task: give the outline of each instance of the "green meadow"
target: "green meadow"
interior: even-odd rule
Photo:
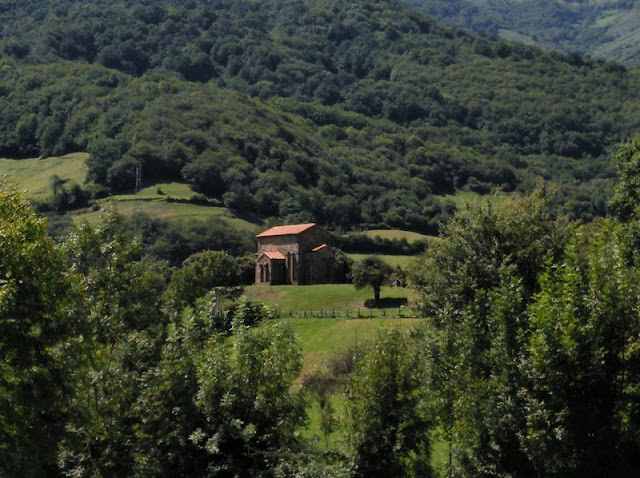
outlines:
[[[410,243],[420,240],[425,240],[429,241],[435,238],[433,236],[429,236],[414,232],[394,229],[389,230],[378,229],[374,230],[363,231],[363,234],[367,236],[372,238],[379,237],[383,239],[389,239],[391,240],[396,239],[400,240],[405,239]]]
[[[166,182],[160,181],[158,182],[149,182],[145,183],[143,188],[138,192],[134,194],[125,194],[112,196],[111,199],[120,200],[140,200],[163,199],[170,198],[184,200],[188,200],[196,194],[187,183],[175,182]]]
[[[181,202],[172,202],[165,199],[129,199],[128,197],[116,196],[99,201],[102,209],[113,209],[124,216],[129,217],[136,213],[145,213],[153,217],[169,221],[184,220],[206,220],[217,218],[229,224],[232,228],[251,231],[257,234],[262,227],[246,220],[235,217],[226,208]],[[86,219],[91,223],[98,220],[101,211],[90,211],[85,210],[69,213],[76,223]]]
[[[413,318],[401,319],[397,318],[351,319],[320,319],[310,318],[308,319],[282,319],[290,324],[300,338],[305,356],[310,354],[315,355],[325,355],[343,351],[361,341],[371,338],[380,327],[399,327],[410,329],[422,320]]]
[[[393,267],[400,266],[403,270],[407,270],[411,265],[412,262],[416,260],[420,256],[405,255],[378,255],[386,262]],[[349,257],[355,261],[359,261],[372,254],[348,254]]]
[[[9,182],[15,185],[19,190],[25,191],[30,198],[41,199],[51,193],[50,186],[51,178],[55,175],[64,180],[74,181],[81,185],[84,181],[87,171],[85,164],[88,153],[73,153],[64,156],[41,159],[37,158],[19,159],[12,159],[0,158],[0,176],[6,176]]]
[[[321,284],[310,286],[299,286],[291,285],[269,286],[264,285],[247,287],[244,294],[252,300],[260,301],[272,307],[277,307],[284,312],[292,311],[349,310],[354,312],[365,307],[365,301],[373,299],[373,292],[371,288],[356,290],[352,284]],[[381,299],[406,299],[410,303],[413,297],[413,291],[406,288],[383,287],[381,291]]]

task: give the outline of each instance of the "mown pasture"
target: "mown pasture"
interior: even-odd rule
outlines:
[[[279,308],[284,313],[292,311],[318,311],[347,310],[353,311],[355,318],[357,309],[365,310],[365,301],[373,299],[373,292],[371,288],[356,290],[352,284],[319,284],[310,286],[283,285],[279,286],[250,286],[244,291],[248,298],[262,302],[270,306]],[[413,297],[413,291],[405,288],[383,287],[381,291],[381,300],[390,299],[393,304],[398,303],[405,298],[410,303]]]
[[[57,176],[63,180],[69,180],[82,184],[85,180],[87,169],[85,161],[89,154],[83,153],[74,153],[63,156],[43,159],[38,158],[16,159],[0,158],[0,176],[4,176],[21,191],[26,191],[27,196],[36,199],[42,199],[51,193],[50,183],[53,176]]]
[[[412,262],[416,260],[419,256],[405,255],[388,255],[380,254],[379,256],[390,265],[395,268],[396,266],[400,266],[403,270],[407,270],[411,265]],[[359,261],[372,254],[348,254],[349,257],[355,261]]]

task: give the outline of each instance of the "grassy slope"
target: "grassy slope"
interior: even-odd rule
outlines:
[[[375,331],[383,327],[400,327],[410,329],[423,319],[285,319],[300,337],[303,345],[303,353],[307,355],[312,354],[321,355],[343,351],[356,344],[373,336]]]
[[[234,217],[226,208],[168,201],[168,199],[188,200],[196,194],[187,184],[176,182],[148,182],[138,194],[116,195],[99,201],[102,208],[112,207],[125,216],[129,216],[136,212],[143,212],[155,217],[166,220],[204,220],[212,218],[220,218],[234,228],[258,233],[262,226],[249,221]],[[51,177],[56,175],[63,179],[74,181],[80,184],[84,182],[87,170],[85,163],[87,153],[74,153],[68,155],[43,159],[33,158],[15,160],[0,158],[0,176],[5,175],[10,182],[16,185],[19,190],[25,190],[29,198],[42,199],[51,193],[50,186]],[[94,221],[99,217],[100,211],[80,210],[68,212],[68,214],[76,223],[83,220]]]
[[[226,208],[198,205],[197,204],[168,202],[164,199],[149,199],[145,200],[108,198],[99,204],[104,208],[113,208],[124,216],[130,216],[137,212],[142,212],[154,217],[169,221],[180,220],[205,220],[213,218],[218,218],[228,223],[231,227],[258,233],[261,226],[232,216]],[[71,214],[74,221],[78,222],[86,219],[90,222],[97,220],[100,211],[78,211]]]
[[[9,181],[17,186],[18,190],[25,190],[29,197],[41,199],[50,194],[50,181],[52,176],[56,175],[63,179],[74,181],[80,184],[84,182],[87,170],[84,162],[88,155],[84,153],[74,153],[60,157],[52,157],[44,159],[33,158],[16,160],[0,158],[0,176],[6,175]]]
[[[418,240],[431,240],[433,236],[429,236],[421,234],[415,232],[399,230],[385,230],[380,229],[374,230],[363,231],[363,234],[372,238],[377,237],[384,239],[406,239],[409,243],[414,242]]]
[[[593,51],[594,55],[609,58],[614,58],[619,61],[630,64],[636,65],[640,64],[640,27],[640,5],[630,12],[622,12],[602,18],[594,25],[595,29],[599,27],[606,31],[608,41],[594,47]]]

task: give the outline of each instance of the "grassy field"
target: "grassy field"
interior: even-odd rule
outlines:
[[[154,182],[150,183],[146,183],[142,189],[138,193],[132,194],[111,196],[111,199],[120,200],[139,200],[162,199],[170,198],[179,199],[189,199],[196,194],[188,184],[176,182]]]
[[[233,217],[226,208],[200,205],[187,203],[169,202],[164,199],[126,199],[126,196],[117,196],[100,201],[100,207],[106,209],[112,208],[127,218],[137,212],[142,212],[154,217],[168,221],[181,220],[205,220],[216,218],[228,223],[232,228],[249,231],[256,234],[260,231],[261,226],[237,217]],[[72,219],[77,223],[83,220],[87,220],[91,223],[97,220],[100,215],[100,211],[78,211],[71,214]]]
[[[435,238],[432,236],[428,236],[414,232],[409,231],[397,230],[384,230],[381,229],[377,230],[373,230],[363,231],[362,234],[372,238],[379,237],[383,239],[406,239],[410,243],[414,242],[418,240],[425,240],[429,241]]]
[[[400,266],[403,270],[407,270],[410,266],[412,262],[420,256],[400,255],[378,255],[386,262],[393,267]],[[370,255],[368,254],[348,254],[349,257],[355,261],[359,261]]]
[[[423,319],[282,319],[291,325],[302,341],[304,355],[325,355],[345,350],[361,341],[371,338],[377,330],[383,327],[400,327],[410,329]]]
[[[349,310],[354,312],[358,309],[364,309],[366,300],[373,299],[373,290],[369,288],[357,290],[350,284],[318,284],[320,285],[306,286],[285,285],[277,286],[250,286],[244,292],[250,299],[260,301],[270,306],[276,306],[284,312],[289,311]],[[400,299],[405,298],[410,302],[414,294],[412,290],[404,288],[383,287],[381,291],[381,299]]]
[[[142,190],[135,194],[114,195],[99,202],[101,208],[113,208],[125,216],[130,216],[136,212],[144,212],[151,216],[170,221],[183,219],[188,220],[207,220],[213,218],[219,218],[229,224],[232,228],[258,233],[262,228],[258,220],[252,221],[234,217],[227,208],[167,201],[169,199],[188,200],[196,194],[186,183],[172,182],[147,182]],[[0,176],[7,176],[8,181],[13,184],[20,190],[24,190],[29,198],[42,199],[51,193],[50,186],[51,177],[56,175],[63,179],[83,184],[87,173],[85,163],[88,153],[74,153],[65,156],[42,159],[34,158],[16,160],[0,158]],[[80,210],[67,213],[77,223],[85,219],[91,222],[96,221],[100,215],[100,211]]]
[[[51,177],[56,175],[63,179],[75,181],[80,184],[84,182],[87,171],[85,160],[89,156],[85,153],[74,153],[68,155],[43,159],[33,158],[16,160],[0,158],[0,176],[7,176],[8,181],[13,184],[20,190],[25,190],[29,197],[40,199],[51,193],[50,186]]]

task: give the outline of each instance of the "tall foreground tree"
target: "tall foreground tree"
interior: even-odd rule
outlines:
[[[640,135],[636,135],[627,142],[619,147],[615,154],[615,158],[617,162],[619,179],[612,202],[614,208],[619,218],[622,222],[628,234],[628,238],[632,251],[637,250],[640,243]]]
[[[135,466],[135,431],[142,417],[133,406],[143,389],[142,377],[159,359],[168,319],[161,308],[168,272],[164,264],[143,258],[141,244],[127,235],[122,218],[110,211],[95,225],[83,224],[70,233],[63,244],[67,262],[78,300],[73,312],[83,323],[83,344],[86,360],[75,372],[81,379],[76,388],[74,415],[68,426],[74,431],[62,449],[61,458],[66,472],[84,475],[130,476]]]
[[[36,216],[26,199],[0,179],[0,476],[46,476],[53,473],[56,468],[58,445],[63,437],[68,408],[68,402],[74,383],[74,367],[78,365],[76,361],[76,324],[68,306],[73,300],[64,259],[58,248],[46,235],[46,225],[44,220]]]
[[[413,280],[421,286],[422,306],[430,318],[422,331],[432,366],[430,386],[438,398],[440,423],[451,450],[447,471],[457,476],[632,476],[640,471],[640,442],[638,438],[640,387],[640,275],[631,264],[627,228],[604,220],[582,227],[566,227],[560,222],[554,222],[546,212],[544,198],[529,197],[497,210],[487,203],[464,210],[446,229],[444,241],[428,250],[421,270]]]
[[[548,198],[542,190],[527,198],[507,201],[499,207],[488,200],[466,206],[444,230],[443,239],[430,247],[412,278],[419,291],[419,306],[429,319],[422,331],[431,364],[430,387],[437,398],[441,429],[450,446],[449,467],[458,474],[479,475],[486,473],[498,475],[531,473],[531,465],[522,452],[521,434],[526,424],[523,405],[518,392],[524,384],[519,364],[524,348],[527,326],[526,307],[529,300],[538,290],[537,276],[544,269],[546,262],[560,257],[567,232],[565,222],[551,215]]]
[[[550,265],[540,279],[541,289],[529,308],[530,326],[527,360],[522,362],[527,384],[522,393],[527,413],[527,424],[523,448],[540,476],[634,476],[640,469],[640,439],[637,432],[640,426],[640,318],[638,312],[640,305],[640,275],[637,269],[627,266],[619,229],[604,225],[589,238],[577,235],[568,243],[562,265]]]
[[[301,366],[301,350],[291,329],[281,321],[268,321],[257,327],[245,326],[244,310],[238,309],[230,336],[215,330],[216,314],[207,315],[202,311],[186,314],[183,319],[169,327],[169,333],[162,351],[162,360],[145,377],[145,390],[136,406],[144,418],[138,426],[137,474],[141,476],[271,476],[278,463],[294,460],[298,442],[296,428],[302,424],[305,418],[303,401],[298,393],[292,392],[292,386]]]
[[[348,394],[348,407],[351,416],[350,431],[353,447],[353,472],[355,477],[388,476],[401,477],[418,476],[423,477],[431,475],[429,433],[432,423],[428,398],[424,388],[424,362],[414,340],[398,329],[381,330],[357,359]]]

